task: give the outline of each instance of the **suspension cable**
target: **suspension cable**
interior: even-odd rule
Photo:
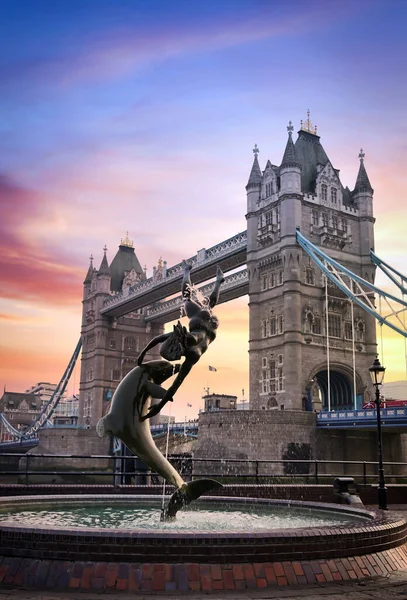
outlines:
[[[351,299],[349,299],[351,308],[352,333],[352,351],[353,373],[353,384],[354,406],[354,410],[358,409],[357,408],[356,384],[356,380],[355,347],[355,341],[354,318],[354,310],[353,303]]]
[[[329,335],[329,328],[328,305],[328,278],[329,277],[325,276],[325,297],[326,311],[325,309],[326,315],[326,328],[327,350],[327,384],[328,388],[327,392],[328,396],[327,401],[328,399],[328,411],[332,410],[331,409],[331,401],[330,378],[330,358]]]

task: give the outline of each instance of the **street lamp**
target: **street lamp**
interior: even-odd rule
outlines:
[[[378,457],[378,503],[380,509],[387,510],[387,489],[385,486],[385,482],[383,466],[382,445],[381,420],[380,407],[380,397],[379,386],[381,386],[384,378],[385,368],[381,365],[377,355],[372,365],[369,369],[373,385],[375,388],[375,398],[377,422],[377,435]]]

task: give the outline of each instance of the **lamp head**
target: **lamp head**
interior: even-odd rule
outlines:
[[[372,365],[369,369],[373,385],[377,386],[382,384],[384,377],[385,369],[386,368],[381,365],[379,360],[377,356],[376,357]]]

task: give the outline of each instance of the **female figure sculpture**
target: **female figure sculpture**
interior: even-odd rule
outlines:
[[[192,298],[192,286],[190,277],[191,265],[183,261],[184,273],[182,284],[182,294],[184,301],[183,307],[185,314],[189,319],[189,331],[178,322],[173,331],[153,338],[142,351],[138,359],[138,365],[142,364],[145,354],[152,348],[158,344],[162,344],[160,350],[160,355],[167,360],[179,360],[183,355],[185,358],[175,379],[160,402],[152,405],[144,419],[149,418],[157,414],[168,401],[173,401],[173,397],[192,368],[206,351],[210,343],[214,341],[219,323],[217,318],[212,312],[212,308],[218,303],[220,287],[224,280],[223,272],[217,267],[216,281],[210,296],[202,303]]]

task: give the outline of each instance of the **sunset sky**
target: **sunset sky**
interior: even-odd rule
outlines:
[[[288,120],[298,129],[308,107],[329,158],[341,172],[342,183],[353,189],[358,169],[360,147],[364,148],[366,169],[375,192],[376,250],[381,257],[406,273],[407,243],[407,159],[406,78],[407,48],[407,2],[400,0],[208,0],[201,2],[178,0],[35,0],[1,0],[0,41],[0,274],[0,388],[19,392],[39,381],[58,382],[80,335],[82,284],[92,252],[98,268],[107,244],[110,263],[128,229],[141,264],[147,266],[149,276],[160,255],[171,265],[246,228],[246,185],[253,158],[252,147],[258,143],[262,169],[268,160],[280,165],[286,141]],[[196,416],[204,386],[218,393],[232,393],[240,397],[242,388],[248,390],[248,320],[247,297],[217,308],[221,323],[218,338],[175,398],[173,410],[178,417]],[[384,333],[384,358],[388,381],[405,378],[404,340],[387,329]],[[78,368],[68,390],[78,390]],[[209,363],[219,370],[210,374]]]

